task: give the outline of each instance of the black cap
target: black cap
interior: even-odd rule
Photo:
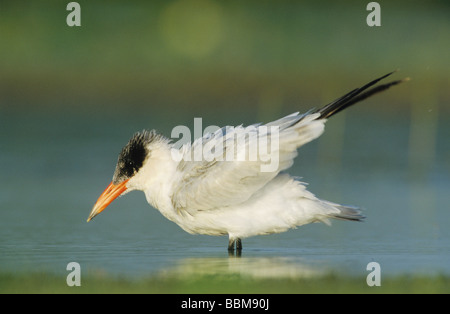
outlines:
[[[119,155],[118,160],[113,178],[113,183],[117,184],[126,180],[130,178],[136,174],[143,165],[145,160],[149,155],[149,150],[148,145],[160,136],[154,130],[150,131],[144,130],[144,131],[135,133],[126,145],[124,146]]]

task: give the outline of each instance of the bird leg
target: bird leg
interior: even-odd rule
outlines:
[[[237,239],[229,239],[228,251],[231,252],[235,250],[235,246],[237,251],[240,253],[242,250],[242,240],[239,238],[235,238]]]
[[[239,238],[237,238],[236,241],[236,249],[237,251],[241,251],[242,249],[242,240]]]
[[[228,250],[229,252],[234,251],[235,244],[235,240],[230,238],[229,241]]]

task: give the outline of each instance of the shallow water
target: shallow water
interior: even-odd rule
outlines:
[[[117,200],[104,212],[88,224],[86,219],[96,199],[110,181],[118,152],[135,130],[155,127],[169,134],[172,126],[169,121],[159,121],[158,117],[125,119],[119,115],[102,116],[50,115],[39,113],[8,112],[1,116],[0,245],[0,271],[17,272],[41,271],[65,274],[68,262],[78,262],[83,272],[128,276],[184,276],[192,274],[227,273],[259,278],[295,278],[321,275],[330,272],[353,275],[365,275],[367,263],[374,261],[379,263],[383,274],[426,273],[450,273],[449,193],[450,189],[449,144],[444,134],[450,134],[449,121],[439,121],[435,130],[435,149],[419,158],[411,145],[410,120],[352,114],[341,120],[327,123],[326,133],[317,141],[302,148],[291,173],[302,177],[316,195],[327,200],[364,207],[367,218],[363,223],[335,221],[331,227],[321,224],[313,224],[280,234],[243,239],[244,249],[241,258],[229,257],[226,250],[227,238],[187,234],[148,205],[142,192],[134,192]],[[334,128],[345,127],[344,135],[338,143]]]

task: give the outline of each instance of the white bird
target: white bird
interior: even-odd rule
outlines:
[[[152,130],[135,133],[120,153],[112,181],[96,202],[87,220],[89,221],[105,209],[114,199],[133,190],[143,191],[149,204],[160,211],[166,218],[174,222],[190,234],[228,235],[229,239],[228,251],[242,250],[241,239],[252,236],[277,233],[309,223],[322,222],[329,224],[329,218],[358,221],[365,218],[358,207],[342,205],[320,199],[306,189],[305,183],[283,172],[292,165],[299,147],[319,137],[324,132],[324,125],[328,118],[340,111],[368,97],[403,81],[399,80],[373,87],[377,82],[394,73],[392,72],[350,92],[318,110],[312,110],[304,114],[295,113],[265,125],[264,133],[258,124],[252,129],[255,136],[245,136],[247,128],[242,127],[226,128],[208,134],[180,148],[175,148],[169,139]],[[262,171],[262,166],[267,165],[268,152],[254,160],[239,160],[229,161],[222,158],[233,149],[231,156],[235,157],[247,149],[261,137],[271,135],[268,127],[276,127],[278,144],[270,153],[276,153],[278,165],[270,171]],[[213,159],[190,160],[196,149],[210,143],[223,148]],[[245,138],[236,147],[236,137]],[[174,158],[175,153],[184,158]]]

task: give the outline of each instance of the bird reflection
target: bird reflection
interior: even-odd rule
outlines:
[[[162,270],[160,275],[170,277],[184,278],[194,276],[217,275],[237,275],[253,279],[262,279],[266,278],[279,279],[291,279],[319,277],[328,273],[326,267],[319,262],[307,261],[299,258],[291,257],[243,257],[240,255],[231,255],[227,258],[215,257],[188,258],[180,260],[175,266]]]

